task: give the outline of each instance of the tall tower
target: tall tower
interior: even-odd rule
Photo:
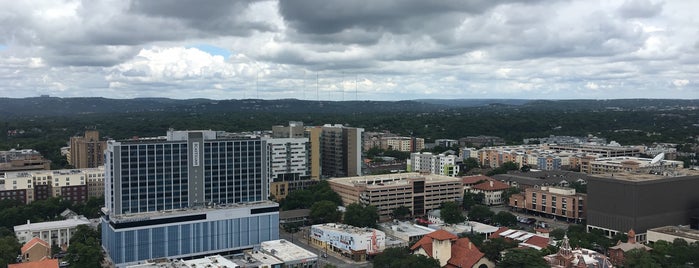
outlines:
[[[106,141],[100,141],[99,132],[95,130],[86,130],[83,137],[75,136],[70,138],[70,164],[76,168],[80,169],[87,168],[95,168],[104,165],[103,155],[106,148]]]

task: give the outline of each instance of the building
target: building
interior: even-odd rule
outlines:
[[[288,126],[284,126],[278,125],[272,127],[272,138],[302,138],[306,137],[306,133],[303,122],[291,121]]]
[[[504,203],[503,194],[504,191],[510,188],[508,184],[495,180],[491,179],[472,186],[469,191],[476,194],[483,193],[485,197],[482,204],[489,205],[500,205]]]
[[[693,229],[683,226],[665,226],[661,227],[653,228],[647,230],[647,242],[654,242],[662,240],[668,242],[672,242],[676,239],[681,239],[685,240],[689,244],[694,243],[699,241],[699,230]]]
[[[424,138],[408,137],[382,137],[380,140],[380,148],[384,150],[393,150],[405,152],[419,152],[425,148]]]
[[[459,141],[451,139],[436,139],[434,143],[435,143],[435,146],[437,146],[449,148],[456,146],[459,144]]]
[[[75,136],[70,138],[70,153],[69,164],[78,169],[87,168],[95,168],[104,165],[104,151],[106,148],[106,141],[100,140],[98,131],[94,130],[86,130],[83,137]]]
[[[51,161],[43,158],[43,157],[37,150],[27,149],[17,150],[13,149],[9,151],[0,151],[0,175],[7,173],[5,172],[40,170],[50,170],[51,165]]]
[[[51,246],[45,241],[37,237],[34,237],[26,243],[21,247],[21,258],[22,262],[29,262],[38,261],[51,258]]]
[[[644,149],[642,146],[625,146],[603,145],[577,144],[545,144],[541,147],[548,150],[557,151],[567,151],[574,152],[600,155],[602,157],[621,157],[625,156],[636,157],[640,156]]]
[[[460,169],[457,163],[462,161],[458,156],[441,154],[437,155],[427,152],[422,153],[412,153],[407,165],[407,170],[410,172],[417,172],[429,174],[434,174],[448,176],[455,176],[459,173]]]
[[[84,217],[76,217],[64,220],[35,223],[27,222],[27,224],[14,226],[14,231],[17,238],[20,243],[26,243],[35,238],[39,238],[47,242],[51,245],[64,246],[70,246],[70,239],[77,229],[78,225],[89,225],[90,221]]]
[[[316,182],[310,180],[310,157],[309,150],[310,144],[308,138],[271,138],[265,139],[267,146],[268,172],[270,183],[270,195],[274,196],[276,200],[284,199],[290,192],[297,189],[303,189]]]
[[[535,213],[552,217],[560,218],[569,221],[582,222],[585,218],[585,213],[587,206],[587,194],[580,193],[576,193],[576,190],[572,188],[552,186],[543,186],[539,188],[526,188],[524,192],[517,194],[512,194],[509,199],[509,206],[519,211],[524,211],[528,213]]]
[[[600,158],[590,161],[581,161],[581,172],[585,172],[591,174],[622,173],[657,173],[675,170],[683,168],[683,161],[663,160],[656,163],[653,162],[654,159],[649,158],[629,157],[608,157],[606,158]]]
[[[488,236],[489,239],[501,238],[513,241],[517,241],[520,247],[527,247],[532,248],[538,250],[546,249],[550,244],[550,239],[546,237],[532,233],[520,230],[516,230],[510,229],[506,227],[500,227],[497,231]]]
[[[102,246],[109,257],[117,267],[140,263],[148,259],[165,258],[195,258],[200,256],[240,252],[264,241],[278,239],[279,223],[278,204],[266,201],[269,187],[266,142],[260,139],[242,138],[220,138],[228,135],[211,131],[171,131],[165,137],[147,138],[119,141],[108,140],[105,155],[105,206],[102,221]]]
[[[635,237],[636,235],[634,231],[630,230],[627,234],[628,238],[627,242],[617,241],[616,245],[609,248],[609,253],[610,259],[613,264],[617,266],[623,266],[625,261],[625,254],[630,251],[636,249],[640,250],[649,251],[653,249],[640,243],[636,243]]]
[[[551,267],[558,268],[576,268],[597,267],[601,268],[606,267],[612,268],[614,267],[607,257],[605,255],[592,250],[582,248],[578,248],[574,250],[571,247],[567,235],[565,235],[557,253],[545,256],[544,259],[548,262]]]
[[[560,157],[552,155],[548,155],[544,156],[539,156],[537,159],[537,168],[541,170],[560,170],[561,168],[562,159]]]
[[[611,237],[621,232],[632,229],[636,231],[636,241],[642,242],[646,241],[646,230],[653,228],[672,225],[688,225],[691,218],[699,214],[699,196],[694,189],[699,189],[699,175],[696,171],[684,170],[682,174],[673,177],[648,174],[625,174],[621,173],[591,176],[587,185],[588,196],[587,205],[587,230],[598,229],[603,231],[607,237]]]
[[[377,207],[379,215],[382,219],[390,218],[393,210],[401,206],[405,206],[411,210],[413,216],[425,215],[428,211],[439,208],[442,203],[460,200],[463,196],[463,187],[460,178],[437,175],[423,175],[416,173],[401,173],[393,174],[341,178],[329,179],[329,183],[331,188],[340,195],[345,206],[354,203],[365,205],[371,205]]]
[[[59,264],[58,259],[44,259],[44,260],[28,262],[21,263],[15,264],[8,264],[7,268],[58,268]]]
[[[436,259],[440,264],[441,267],[460,267],[489,268],[496,267],[494,263],[486,258],[484,254],[467,238],[459,238],[453,234],[443,230],[437,230],[426,235],[416,243],[410,247],[412,254],[421,255]]]
[[[280,240],[265,241],[260,244],[259,249],[260,251],[281,261],[282,263],[281,267],[296,268],[316,267],[318,262],[318,255],[311,252],[284,239],[278,239]]]
[[[309,244],[327,251],[330,251],[349,256],[355,261],[365,261],[367,255],[374,255],[382,252],[385,248],[386,236],[384,232],[371,228],[362,228],[341,224],[328,223],[311,226]]]
[[[462,181],[464,189],[465,192],[469,191],[474,186],[483,182],[493,180],[493,178],[487,176],[479,175],[475,175],[473,176],[466,176],[462,177]]]
[[[380,224],[379,227],[387,236],[392,236],[404,241],[409,245],[411,245],[415,243],[423,237],[428,234],[435,230],[426,227],[408,222],[403,222],[395,220],[393,221],[385,222]]]
[[[464,138],[459,138],[459,145],[462,146],[485,147],[488,146],[504,146],[505,142],[503,138],[498,137],[494,136],[486,136],[483,135],[479,136],[468,136]]]
[[[104,167],[84,169],[70,169],[46,171],[33,171],[9,172],[5,174],[5,186],[4,190],[0,190],[0,198],[11,196],[11,194],[21,190],[24,197],[22,201],[28,204],[36,200],[44,200],[50,197],[58,197],[75,202],[84,202],[90,197],[98,197],[104,195]]]
[[[539,188],[545,186],[551,186],[570,187],[574,182],[582,185],[586,185],[590,175],[578,172],[555,170],[551,171],[538,171],[522,172],[516,171],[505,174],[499,174],[492,176],[497,180],[507,183],[511,186],[520,188],[522,190],[529,188]]]
[[[324,177],[336,177],[361,176],[362,161],[361,157],[362,151],[362,141],[361,141],[363,129],[359,128],[346,127],[339,124],[332,125],[326,124],[320,128],[320,159],[321,175]],[[315,142],[311,139],[311,143]]]

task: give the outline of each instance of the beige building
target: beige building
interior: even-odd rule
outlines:
[[[95,130],[87,130],[83,137],[77,136],[71,137],[70,142],[70,164],[76,168],[94,168],[104,165],[104,151],[106,148],[106,141],[100,141],[99,136],[99,132]]]
[[[98,197],[104,195],[104,167],[97,168],[38,171],[8,172],[5,176],[5,182],[4,189],[0,189],[0,199],[9,192],[22,190],[26,193],[23,202],[30,203],[36,200],[44,200],[50,197],[62,197],[67,200],[75,202],[81,202],[85,201],[90,197]]]
[[[647,230],[647,238],[649,242],[655,242],[661,240],[666,241],[672,243],[676,239],[682,239],[689,243],[699,242],[699,230],[692,229],[684,226],[665,226],[663,227],[653,228]]]
[[[22,262],[29,262],[38,261],[51,258],[51,246],[45,241],[39,238],[35,237],[23,245],[21,249],[21,258]]]
[[[460,178],[437,175],[422,175],[418,173],[404,173],[400,174],[392,174],[341,178],[329,179],[329,183],[331,188],[340,195],[345,206],[354,203],[376,206],[381,218],[386,219],[390,217],[394,209],[400,206],[404,206],[410,209],[413,216],[424,215],[429,211],[440,207],[442,203],[455,201],[463,197],[463,185]]]
[[[494,263],[486,258],[484,254],[467,238],[459,238],[455,235],[444,230],[437,230],[426,235],[422,238],[410,248],[412,254],[421,255],[435,259],[439,262],[441,267],[486,268],[496,267]]]
[[[608,157],[606,158],[598,158],[594,160],[581,162],[581,172],[585,172],[589,174],[623,173],[657,173],[679,169],[683,168],[683,161],[664,160],[654,163],[652,158],[626,157]]]
[[[516,194],[511,195],[509,199],[509,205],[516,209],[531,212],[536,212],[545,214],[551,216],[561,217],[567,220],[574,220],[578,221],[586,219],[586,205],[587,195],[582,193],[576,193],[575,189],[565,187],[545,186],[538,188],[534,187],[530,188],[526,188],[524,193]]]

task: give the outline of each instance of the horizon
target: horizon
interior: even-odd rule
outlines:
[[[699,9],[699,1],[624,0],[595,2],[581,0],[565,1],[458,1],[428,2],[412,0],[379,2],[369,1],[312,0],[290,1],[219,1],[202,5],[196,1],[163,2],[136,0],[110,2],[106,0],[83,2],[76,0],[61,2],[39,0],[35,2],[13,1],[5,5],[6,12],[0,16],[0,80],[0,97],[23,98],[47,94],[58,97],[79,97],[96,96],[113,99],[152,98],[189,99],[289,99],[333,101],[354,100],[392,101],[430,99],[515,99],[538,100],[621,99],[699,99],[699,43],[693,11]]]

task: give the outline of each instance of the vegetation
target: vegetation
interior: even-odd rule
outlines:
[[[500,226],[514,226],[517,224],[517,220],[516,216],[509,212],[505,211],[501,211],[494,215],[492,219],[494,223]]]
[[[461,210],[456,202],[446,202],[441,205],[440,212],[440,217],[445,223],[450,224],[455,224],[463,222],[466,218],[463,215]]]
[[[682,239],[676,239],[672,242],[662,241],[657,241],[647,245],[653,248],[650,252],[640,251],[629,251],[625,256],[625,267],[691,267],[699,264],[699,243],[695,242],[690,244]],[[645,264],[655,264],[651,266]]]
[[[473,192],[468,191],[464,193],[463,202],[463,208],[466,210],[470,210],[473,206],[478,204],[482,204],[485,199],[485,194],[481,192],[477,193],[473,193]]]
[[[517,249],[512,249],[506,252],[504,256],[500,262],[498,262],[497,267],[530,267],[534,268],[541,267],[543,268],[551,266],[543,259],[543,255],[540,251],[530,248],[515,248]]]
[[[85,225],[80,225],[70,240],[70,246],[68,249],[68,253],[63,260],[69,263],[70,267],[81,268],[85,268],[100,267],[103,260],[103,256],[100,250],[101,246],[100,240],[100,236],[98,232]]]
[[[397,159],[398,160],[405,160],[410,158],[410,152],[404,152],[390,149],[386,150],[376,147],[374,147],[365,152],[365,157],[367,158],[374,159],[374,158],[383,156],[388,157],[393,157]]]
[[[493,216],[495,215],[493,211],[489,208],[485,206],[481,205],[475,205],[469,211],[468,216],[470,220],[481,222],[485,222],[492,221]]]
[[[514,240],[506,239],[499,237],[484,242],[480,248],[481,252],[485,253],[485,257],[494,262],[499,263],[501,259],[502,254],[505,250],[518,247],[518,241]],[[512,267],[517,267],[516,265]]]
[[[439,268],[440,266],[439,262],[435,259],[426,257],[427,256],[410,254],[409,249],[404,247],[399,248],[388,248],[373,258],[373,267],[396,268],[410,268],[414,267],[429,268]]]
[[[327,181],[323,180],[317,184],[308,188],[308,189],[293,191],[284,199],[280,201],[280,206],[281,210],[304,209],[311,208],[317,201],[329,201],[339,206],[343,204],[339,195],[331,189]]]
[[[506,162],[504,162],[501,166],[491,170],[487,173],[485,174],[488,176],[492,176],[498,174],[505,174],[509,171],[515,170],[519,170],[519,168],[518,164],[510,161]]]
[[[318,201],[312,205],[309,217],[314,224],[319,224],[333,222],[339,222],[342,217],[342,212],[339,211],[337,207],[338,205],[331,201]]]
[[[512,194],[517,194],[521,192],[519,188],[517,187],[511,187],[509,188],[504,190],[501,196],[503,200],[504,204],[509,204],[509,199]]]
[[[411,212],[409,208],[406,207],[401,205],[393,210],[392,213],[393,217],[396,219],[402,220],[410,216]]]
[[[350,225],[358,227],[368,227],[375,228],[376,224],[379,219],[377,208],[373,206],[363,206],[357,203],[354,203],[347,206],[344,216],[344,223]]]
[[[21,245],[18,241],[14,233],[9,228],[2,226],[4,227],[0,227],[0,267],[5,267],[9,264],[15,263],[16,259],[20,252]]]

